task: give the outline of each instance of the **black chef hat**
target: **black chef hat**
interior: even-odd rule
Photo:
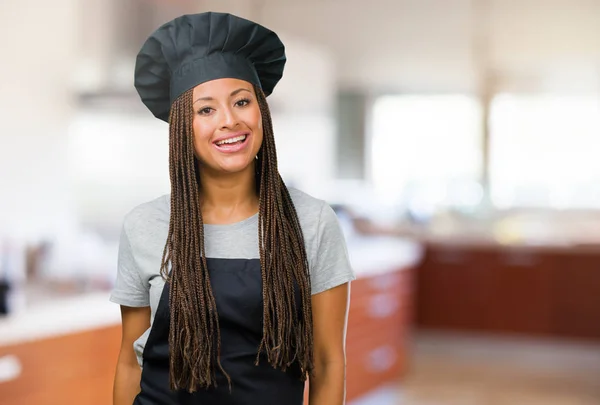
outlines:
[[[270,94],[282,76],[286,59],[284,45],[274,32],[254,22],[226,13],[207,12],[179,17],[161,26],[147,39],[137,56],[135,70],[135,86],[143,102],[156,117],[167,122],[172,102],[183,93],[201,83],[222,78],[234,78],[247,81],[260,87],[266,95]]]

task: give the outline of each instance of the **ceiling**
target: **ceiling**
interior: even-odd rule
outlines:
[[[343,87],[368,87],[384,91],[396,89],[430,91],[475,89],[482,78],[493,78],[500,88],[559,86],[570,89],[596,84],[600,75],[600,1],[594,0],[373,0],[369,2],[355,0],[299,1],[264,0],[260,2],[259,15],[262,22],[328,48],[335,56],[340,83]]]
[[[179,0],[112,0],[113,13],[105,13],[103,24],[95,11],[91,16],[97,32],[118,19],[120,25],[106,34],[124,52],[132,53],[152,28],[182,13],[205,11],[227,11],[255,20],[286,36],[306,42],[329,54],[334,62],[337,82],[341,88],[385,92],[409,91],[434,92],[477,91],[484,85],[499,90],[521,90],[600,91],[600,0],[373,0],[366,2],[358,0]],[[88,0],[105,5],[107,0]],[[89,45],[97,43],[89,38]],[[129,76],[122,79],[129,84]]]

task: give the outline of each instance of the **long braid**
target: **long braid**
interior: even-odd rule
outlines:
[[[216,385],[215,365],[230,379],[220,363],[220,331],[215,302],[210,283],[205,254],[203,224],[199,201],[199,185],[194,158],[192,91],[190,90],[177,99],[173,104],[170,116],[170,175],[172,187],[171,200],[171,214],[168,237],[162,260],[161,273],[170,284],[170,329],[169,333],[170,357],[170,389],[184,389],[191,393],[201,387]]]
[[[221,342],[216,303],[211,287],[205,251],[203,219],[200,207],[200,184],[194,157],[192,89],[178,98],[172,105],[170,116],[169,167],[171,183],[171,215],[168,236],[162,258],[161,273],[170,285],[170,329],[169,334],[170,356],[170,388],[193,392],[216,384],[216,366],[225,375],[231,388],[231,379],[220,363]],[[262,281],[263,309],[263,337],[259,346],[256,365],[263,353],[271,365],[284,371],[294,363],[298,363],[303,381],[313,371],[311,288],[308,262],[300,223],[289,192],[278,172],[275,144],[270,112],[262,89],[255,87],[263,124],[263,143],[256,163],[257,189],[259,197],[259,214],[258,233]],[[296,288],[301,299],[299,312],[296,303]]]
[[[270,364],[284,370],[297,360],[304,380],[313,368],[313,357],[312,346],[313,338],[310,275],[303,234],[294,205],[288,190],[278,172],[275,142],[271,116],[265,96],[261,89],[255,86],[255,90],[260,108],[263,124],[263,144],[259,154],[260,176],[259,203],[260,207],[259,220],[259,244],[263,283],[263,338],[261,342],[259,354],[263,348]],[[295,285],[298,289],[301,297],[301,319],[298,319],[295,297]]]

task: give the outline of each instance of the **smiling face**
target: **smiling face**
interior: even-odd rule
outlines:
[[[193,91],[193,104],[194,114],[193,125],[195,154],[199,161],[202,169],[212,171],[216,173],[235,173],[247,170],[253,170],[255,158],[262,144],[263,138],[262,118],[254,89],[250,83],[242,80],[225,78],[211,81],[196,86]]]

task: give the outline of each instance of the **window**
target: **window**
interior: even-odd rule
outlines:
[[[501,94],[494,98],[490,114],[491,140],[490,172],[491,180],[491,198],[494,205],[501,209],[514,207],[579,208],[600,208],[600,98],[591,96],[525,95]]]
[[[481,203],[482,191],[479,179],[482,165],[481,140],[481,113],[479,103],[473,98],[463,95],[402,95],[381,97],[374,103],[372,121],[371,178],[376,191],[387,199],[397,201],[407,209],[432,212],[443,207],[448,207],[473,209]]]

